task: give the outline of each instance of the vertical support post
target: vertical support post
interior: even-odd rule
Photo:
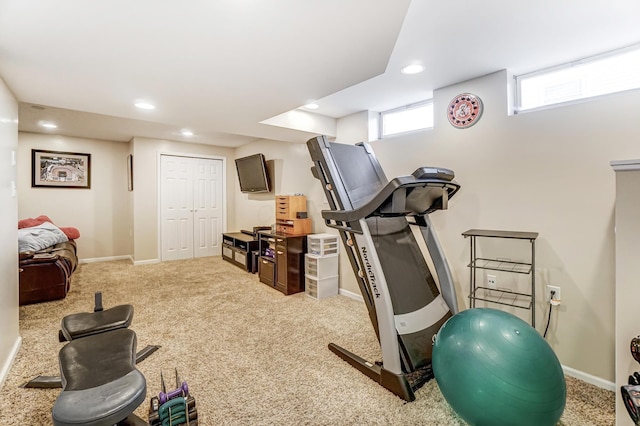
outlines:
[[[96,292],[94,296],[95,302],[94,308],[94,312],[99,312],[103,311],[102,298],[102,293],[100,292]]]
[[[535,261],[535,239],[530,239],[532,252],[531,255],[531,287],[532,309],[531,307],[532,315],[532,327],[535,328],[535,311],[536,307],[535,302],[535,276],[536,272]]]
[[[470,290],[469,294],[470,304],[470,308],[475,308],[475,301],[474,292],[476,285],[476,266],[474,262],[476,255],[476,244],[475,236],[470,236]]]

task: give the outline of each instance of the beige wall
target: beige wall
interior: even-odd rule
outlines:
[[[18,169],[19,205],[19,218],[34,217],[44,213],[60,226],[75,226],[81,231],[81,237],[77,240],[80,260],[105,259],[130,256],[137,262],[158,261],[158,179],[157,172],[160,153],[169,153],[224,157],[233,157],[234,149],[167,141],[136,138],[129,143],[125,143],[22,132],[19,136]],[[91,189],[31,188],[31,149],[40,149],[87,153],[91,153]],[[129,192],[127,186],[127,155],[133,154],[134,192]],[[233,194],[229,194],[227,202],[227,214],[233,223]],[[233,179],[227,166],[227,180]]]
[[[0,389],[20,345],[18,322],[18,254],[17,233],[18,207],[16,194],[13,193],[13,188],[17,181],[17,168],[13,160],[16,156],[18,145],[18,105],[15,98],[0,77],[0,207],[0,240],[2,244],[0,252]]]
[[[306,143],[295,144],[268,140],[262,140],[236,148],[236,158],[258,153],[264,153],[266,160],[276,169],[272,172],[276,179],[272,183],[272,192],[267,194],[241,194],[236,174],[234,177],[234,184],[231,190],[236,195],[236,228],[230,228],[230,231],[249,230],[254,226],[270,226],[275,223],[275,195],[291,195],[302,192],[307,198],[307,208],[313,224],[313,233],[331,233],[337,235],[337,231],[326,227],[320,211],[330,209],[322,188],[319,181],[314,178],[310,170],[313,164],[307,148]],[[351,266],[342,246],[341,251],[339,270],[341,291],[346,291],[360,297],[360,291]],[[358,113],[341,120],[344,133],[355,137],[357,141],[366,136],[367,113]],[[235,165],[231,164],[233,169],[235,174]],[[360,130],[363,125],[366,131]]]
[[[230,191],[235,195],[235,207],[236,217],[235,228],[230,227],[229,231],[249,230],[254,226],[270,226],[275,223],[275,195],[290,195],[301,193],[307,197],[307,209],[312,218],[314,232],[324,232],[324,223],[317,219],[322,206],[317,204],[318,197],[313,196],[317,190],[321,190],[315,183],[315,178],[311,175],[310,168],[312,164],[306,145],[268,140],[261,140],[236,148],[235,159],[257,153],[263,153],[268,163],[273,165],[275,169],[272,173],[275,178],[272,182],[272,189],[271,193],[245,194],[240,192],[235,166],[232,161],[229,166],[234,174],[233,183],[230,187]]]
[[[133,255],[135,263],[154,262],[159,260],[159,228],[158,221],[159,209],[158,184],[159,158],[161,154],[176,154],[193,156],[216,157],[225,159],[227,185],[226,194],[226,206],[227,228],[234,225],[234,193],[227,188],[233,184],[235,169],[228,164],[234,155],[234,149],[212,146],[142,138],[133,138],[132,147],[134,165],[133,218],[133,228],[134,248]]]
[[[608,162],[613,159],[636,158],[640,155],[640,124],[634,107],[640,100],[639,91],[609,96],[587,102],[508,117],[507,72],[501,72],[438,90],[434,93],[435,129],[371,143],[388,177],[409,174],[422,164],[452,168],[462,189],[452,200],[448,210],[434,213],[432,219],[450,264],[461,300],[468,306],[468,242],[460,234],[470,228],[497,229],[540,232],[537,242],[537,329],[543,332],[548,306],[541,301],[546,284],[561,286],[563,304],[554,313],[547,340],[555,350],[563,365],[610,382],[614,381],[614,252],[613,213],[616,181]],[[446,120],[446,107],[455,94],[470,92],[480,96],[485,105],[484,117],[474,126],[463,130],[454,129]],[[529,311],[513,311],[527,319]],[[505,257],[512,256],[510,247]]]
[[[131,197],[127,190],[127,179],[126,162],[130,144],[99,140],[20,132],[19,136],[18,155],[19,217],[23,218],[47,215],[59,226],[72,226],[79,229],[81,236],[77,241],[79,259],[92,259],[110,257],[127,256],[131,254],[131,238],[129,233]],[[91,189],[31,187],[31,178],[32,168],[31,161],[32,149],[85,153],[91,154]]]

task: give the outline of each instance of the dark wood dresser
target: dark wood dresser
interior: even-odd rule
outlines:
[[[259,256],[258,265],[259,278],[261,282],[274,288],[286,295],[297,293],[304,291],[304,256],[307,251],[307,240],[306,235],[294,235],[265,231],[260,231],[258,235],[259,245]]]

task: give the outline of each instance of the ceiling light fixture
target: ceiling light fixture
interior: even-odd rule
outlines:
[[[39,126],[44,127],[50,129],[54,129],[58,127],[56,124],[47,122],[43,122],[39,124],[41,125]]]
[[[426,68],[422,65],[418,64],[411,64],[401,69],[402,74],[416,74],[424,71],[425,69]]]
[[[309,103],[303,106],[306,108],[312,110],[318,109],[319,107],[319,105],[315,103]]]
[[[155,109],[155,106],[145,101],[139,101],[135,103],[135,106],[140,109],[148,110],[152,110]]]
[[[195,134],[190,130],[186,129],[184,129],[180,131],[183,136],[192,136]]]

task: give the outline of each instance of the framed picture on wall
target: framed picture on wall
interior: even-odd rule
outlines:
[[[32,187],[52,187],[75,188],[90,188],[90,180],[91,172],[90,168],[91,154],[40,150],[32,149]]]

